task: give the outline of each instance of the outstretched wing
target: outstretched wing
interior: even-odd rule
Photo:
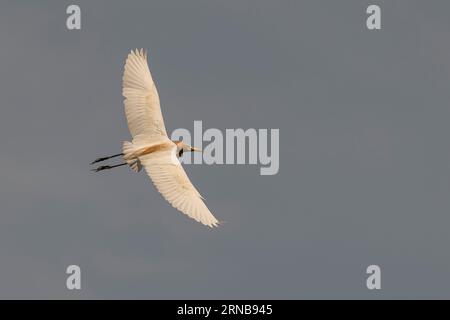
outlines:
[[[146,170],[156,188],[171,205],[190,217],[201,223],[210,227],[218,226],[218,221],[209,210],[203,201],[201,196],[191,182],[176,156],[176,145],[171,149],[155,152],[138,158]]]
[[[136,51],[131,51],[126,60],[123,78],[123,89],[122,93],[125,98],[124,103],[125,107],[125,111],[130,132],[133,137],[137,135],[142,134],[146,136],[150,139],[154,138],[158,140],[162,137],[167,137],[166,131],[163,118],[160,107],[160,103],[158,93],[150,72],[147,62],[147,54],[142,48],[139,52],[136,48]]]

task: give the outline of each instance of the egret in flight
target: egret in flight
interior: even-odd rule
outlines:
[[[104,165],[92,170],[96,172],[121,166],[128,165],[133,171],[139,172],[143,166],[156,188],[169,203],[186,215],[207,226],[212,227],[217,226],[219,222],[213,215],[204,203],[200,194],[191,182],[178,159],[185,152],[202,151],[179,141],[173,141],[168,138],[162,115],[158,93],[152,78],[147,62],[147,53],[144,49],[129,52],[125,65],[123,79],[123,91],[125,111],[128,125],[132,138],[132,142],[123,141],[122,153],[96,159],[92,164],[116,157],[122,156],[125,162],[117,165]]]

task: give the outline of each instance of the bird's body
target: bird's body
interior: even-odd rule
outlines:
[[[190,181],[178,159],[186,151],[201,151],[179,141],[173,141],[168,138],[160,106],[159,97],[147,63],[147,53],[142,50],[131,51],[126,61],[123,79],[123,92],[126,118],[132,138],[131,142],[123,141],[122,153],[109,157],[100,158],[92,163],[96,163],[117,156],[123,156],[125,163],[114,166],[101,166],[94,171],[112,168],[123,165],[129,165],[133,171],[138,172],[144,168],[157,189],[170,204],[185,214],[199,222],[211,227],[215,226],[219,223],[203,202],[202,197]]]

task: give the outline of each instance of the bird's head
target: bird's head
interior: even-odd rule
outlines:
[[[180,157],[182,156],[184,152],[195,152],[193,151],[201,152],[202,150],[198,148],[193,147],[187,144],[182,141],[174,141],[174,142],[177,146],[177,156]]]

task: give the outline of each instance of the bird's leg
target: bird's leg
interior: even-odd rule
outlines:
[[[129,164],[125,162],[125,163],[120,164],[116,165],[111,165],[111,166],[109,165],[101,166],[95,169],[90,170],[96,172],[98,172],[104,170],[110,169],[121,166],[123,166]]]
[[[118,154],[110,156],[98,158],[89,164],[92,164],[90,165],[100,162],[116,157],[124,155],[125,154],[122,153]]]

